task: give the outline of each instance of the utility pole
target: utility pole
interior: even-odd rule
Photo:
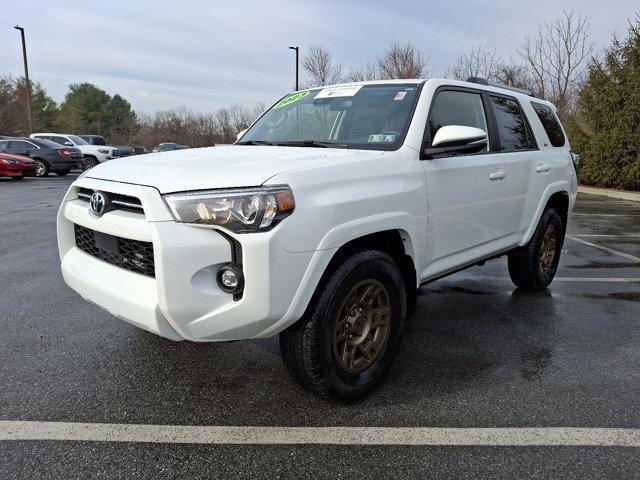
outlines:
[[[295,75],[295,91],[299,91],[299,47],[297,46],[290,46],[289,49],[294,50],[295,50],[295,60],[296,64]]]
[[[28,69],[27,55],[26,50],[25,35],[24,28],[17,25],[14,28],[20,31],[21,35],[22,46],[24,66],[26,84],[27,92],[27,100],[28,122],[29,134],[33,133],[32,115],[31,104],[31,86],[29,78]]]

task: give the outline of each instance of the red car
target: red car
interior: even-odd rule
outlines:
[[[36,163],[29,158],[21,155],[16,155],[0,152],[0,177],[6,176],[10,177],[14,180],[20,180],[27,176],[36,176]]]

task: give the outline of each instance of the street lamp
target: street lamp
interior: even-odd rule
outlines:
[[[295,51],[296,64],[295,85],[295,91],[299,91],[299,47],[297,46],[291,46],[288,48]]]
[[[22,46],[24,66],[25,76],[27,91],[27,104],[28,122],[29,134],[33,133],[32,117],[31,108],[31,87],[28,72],[28,68],[26,48],[24,28],[17,25],[14,28],[20,31],[21,35]]]

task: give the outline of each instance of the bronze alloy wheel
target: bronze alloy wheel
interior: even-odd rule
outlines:
[[[333,334],[333,349],[335,357],[343,370],[349,373],[359,373],[370,367],[378,357],[389,337],[391,308],[389,294],[385,286],[377,280],[367,279],[356,284],[350,291],[342,305],[336,318]]]
[[[538,259],[538,267],[540,272],[545,275],[549,272],[552,267],[556,253],[556,246],[557,238],[556,231],[553,225],[548,225],[545,231],[540,247]]]

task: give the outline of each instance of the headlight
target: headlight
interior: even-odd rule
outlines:
[[[2,162],[6,164],[13,165],[20,163],[17,160],[3,159],[2,158]]]
[[[109,154],[110,152],[110,150],[106,149],[98,149],[98,152],[104,154]]]
[[[280,221],[292,213],[295,205],[294,198],[289,186],[277,186],[273,187],[202,191],[163,195],[177,222],[222,226],[231,231],[239,233],[266,231],[272,228]]]

